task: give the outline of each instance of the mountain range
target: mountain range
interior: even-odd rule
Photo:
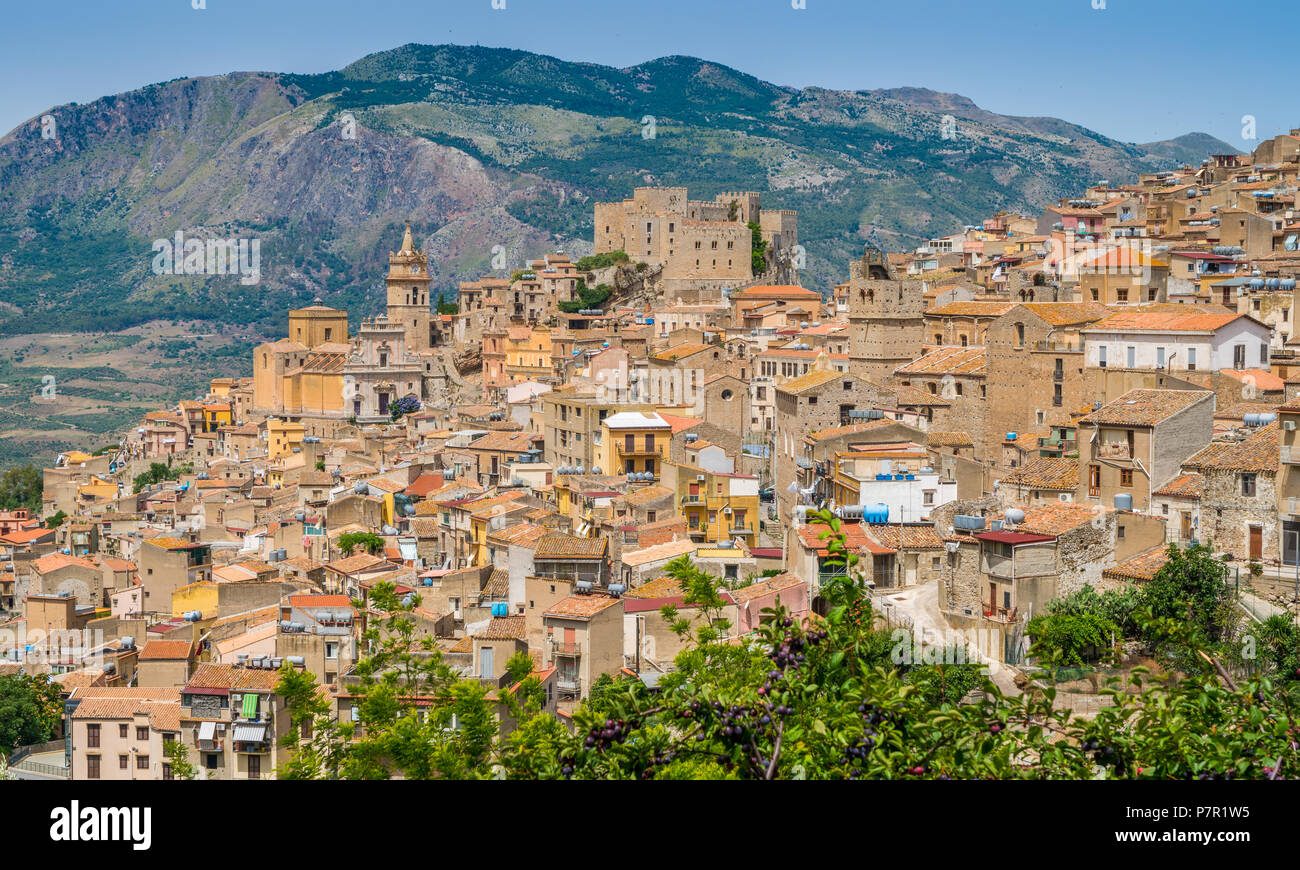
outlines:
[[[412,44],[364,57],[341,70],[312,75],[253,72],[179,79],[45,112],[0,138],[0,334],[121,330],[154,320],[200,320],[282,335],[285,309],[320,299],[360,316],[379,310],[386,253],[396,247],[408,219],[431,255],[435,289],[452,299],[458,281],[508,271],[549,250],[589,253],[593,202],[627,197],[637,185],[685,185],[696,200],[727,191],[760,190],[764,207],[796,209],[807,258],[804,284],[822,290],[843,279],[873,227],[887,248],[902,250],[1003,209],[1034,211],[1101,179],[1116,182],[1235,149],[1203,133],[1143,145],[1120,142],[1063,120],[995,115],[964,97],[916,88],[850,91],[779,86],[707,60],[673,55],[622,69],[497,48]],[[258,239],[261,271],[256,284],[227,275],[159,274],[154,244],[179,232],[192,239]]]

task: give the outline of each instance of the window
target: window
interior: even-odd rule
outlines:
[[[1252,497],[1256,495],[1256,474],[1252,473],[1243,473],[1241,476],[1241,493],[1243,496]]]
[[[148,726],[136,726],[136,741],[147,741],[149,737]]]
[[[261,758],[257,755],[250,755],[248,758],[248,779],[260,779]]]
[[[1106,368],[1107,364],[1107,347],[1104,345],[1100,345],[1098,349],[1099,356],[1098,357],[1098,363],[1100,368]]]
[[[129,756],[126,754],[121,754],[119,757],[119,769],[124,770],[129,769]]]
[[[138,754],[136,758],[136,770],[148,770],[150,758],[148,754]]]
[[[1133,487],[1133,469],[1120,469],[1120,485],[1124,487]]]
[[[100,779],[100,765],[101,759],[99,755],[91,755],[87,757],[87,779]]]
[[[162,779],[166,781],[174,780],[174,776],[171,765],[165,762],[162,766]]]
[[[934,504],[935,496],[935,490],[923,490],[923,505],[930,506]]]
[[[1268,366],[1270,361],[1269,356],[1269,345],[1263,342],[1260,346],[1260,364],[1263,366]]]
[[[1156,347],[1156,368],[1163,368],[1165,364],[1165,347]]]
[[[87,746],[91,748],[98,748],[100,745],[100,724],[87,724]]]
[[[119,738],[124,740],[127,739],[129,726],[124,723],[119,725]]]
[[[1187,368],[1190,372],[1196,370],[1196,366],[1197,362],[1196,357],[1196,347],[1189,347],[1187,350]]]
[[[1128,346],[1126,351],[1127,355],[1127,367],[1131,369],[1136,367],[1136,350],[1135,346]]]
[[[1243,344],[1234,345],[1234,369],[1240,370],[1246,368],[1246,346]]]
[[[1117,539],[1125,539],[1125,528],[1122,524],[1117,527]]]
[[[1025,331],[1024,323],[1018,323],[1015,325],[1016,331],[1016,335],[1017,347],[1024,347]]]

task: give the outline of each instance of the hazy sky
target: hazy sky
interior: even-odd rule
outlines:
[[[410,42],[504,46],[622,67],[672,53],[711,59],[778,84],[851,89],[916,86],[964,94],[984,108],[1004,114],[1057,116],[1118,139],[1143,143],[1192,131],[1208,132],[1245,151],[1253,144],[1242,139],[1242,116],[1254,116],[1260,139],[1300,125],[1295,79],[1281,62],[1300,44],[1295,0],[978,0],[494,0],[424,0],[3,0],[0,33],[0,132],[54,106],[96,98],[179,77],[251,70],[319,72],[338,68],[364,55]]]

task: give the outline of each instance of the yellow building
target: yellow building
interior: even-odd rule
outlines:
[[[314,349],[327,343],[345,344],[349,341],[348,326],[348,316],[346,311],[322,305],[318,303],[303,309],[297,309],[289,311],[289,339],[309,349]]]
[[[758,477],[719,472],[684,464],[666,463],[661,484],[674,490],[678,514],[686,518],[691,539],[709,543],[739,538],[752,547],[758,534],[760,505]]]
[[[505,343],[505,374],[508,383],[519,383],[549,376],[553,371],[552,356],[553,348],[550,328],[538,325],[531,328],[525,327],[510,327],[507,331]]]
[[[344,411],[343,368],[350,352],[346,311],[320,305],[289,311],[290,337],[259,345],[254,351],[253,408],[268,413],[343,415]]]
[[[283,420],[273,418],[266,421],[268,459],[275,460],[287,456],[293,452],[294,448],[301,448],[306,429],[303,423]]]
[[[191,611],[199,611],[205,619],[215,617],[218,611],[218,584],[212,581],[201,581],[176,588],[172,594],[172,617],[180,617]]]
[[[623,411],[606,417],[601,424],[600,439],[594,451],[596,466],[592,473],[613,475],[648,472],[658,476],[661,464],[667,460],[672,433],[672,426],[657,413],[644,411]]]
[[[219,427],[233,424],[233,412],[230,403],[211,403],[202,405],[203,421],[203,433],[215,433]]]
[[[231,378],[215,378],[210,381],[209,392],[211,396],[222,398],[227,398],[236,387],[238,383],[237,379]]]

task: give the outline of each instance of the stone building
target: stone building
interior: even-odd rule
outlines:
[[[1209,442],[1213,430],[1214,394],[1208,391],[1138,389],[1129,392],[1080,419],[1078,437],[1080,461],[1079,501],[1110,507],[1128,502],[1133,510],[1149,512],[1155,490],[1179,474],[1185,462]]]
[[[1184,470],[1198,472],[1202,478],[1198,537],[1212,543],[1216,551],[1233,554],[1238,559],[1274,562],[1280,557],[1279,528],[1275,518],[1278,507],[1277,476],[1279,465],[1279,426],[1272,422],[1242,441],[1220,441],[1212,443],[1184,462]]]
[[[923,282],[898,278],[882,251],[869,246],[860,264],[858,273],[850,276],[848,291],[848,317],[850,325],[850,371],[873,382],[885,383],[896,369],[920,356],[925,339],[925,302]]]
[[[635,190],[632,197],[619,202],[596,203],[594,214],[594,252],[599,254],[622,250],[633,260],[662,268],[661,283],[667,297],[692,304],[720,299],[722,290],[746,284],[755,278],[751,267],[752,233],[747,223],[759,224],[761,238],[767,243],[769,263],[783,262],[797,243],[797,213],[791,210],[762,210],[758,192],[721,193],[712,201],[689,201],[686,187],[662,188],[641,187]]]

